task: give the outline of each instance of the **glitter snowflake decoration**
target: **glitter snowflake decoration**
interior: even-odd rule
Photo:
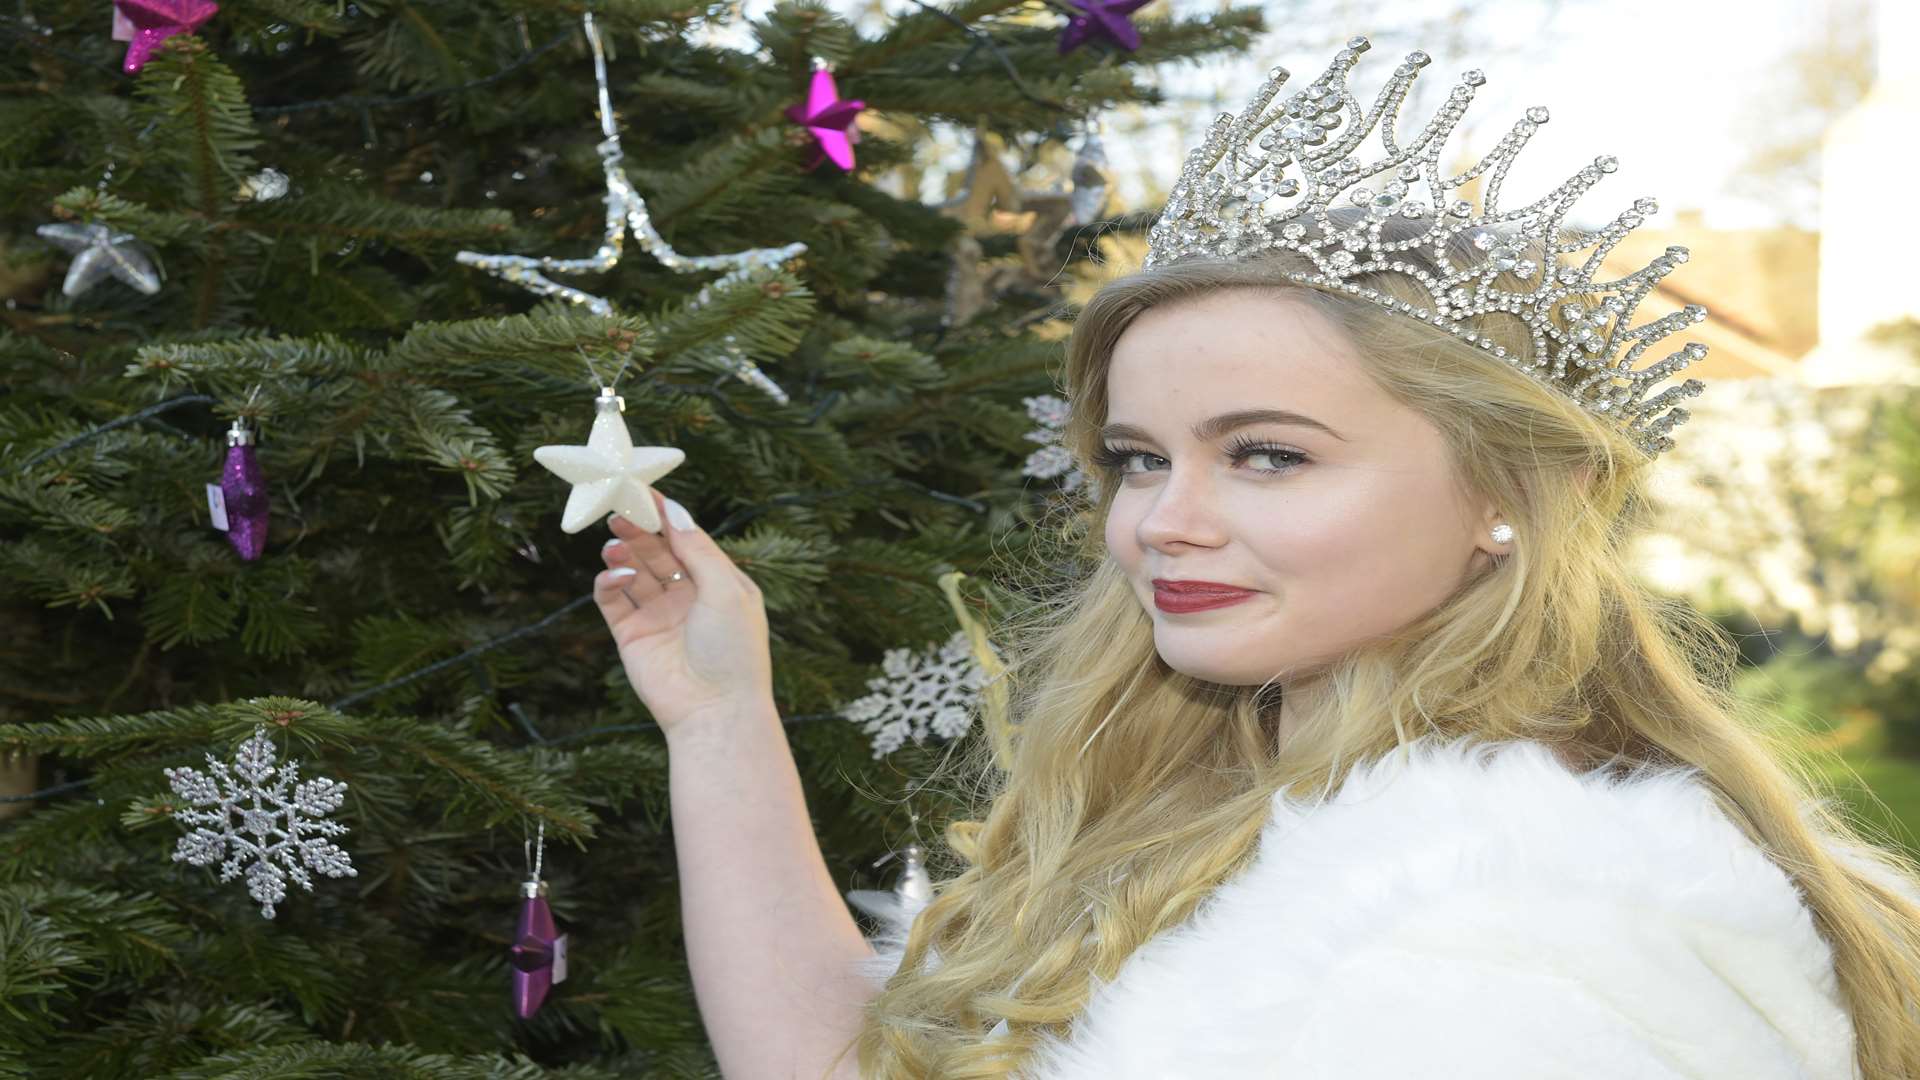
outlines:
[[[1086,480],[1085,474],[1074,464],[1070,453],[1060,442],[1060,430],[1069,416],[1069,402],[1055,395],[1042,395],[1023,398],[1029,416],[1043,425],[1040,429],[1026,433],[1025,439],[1047,445],[1029,455],[1022,467],[1022,474],[1042,480],[1065,474],[1061,489],[1066,492],[1077,491]]]
[[[298,781],[298,763],[290,761],[277,767],[272,743],[262,726],[237,749],[232,768],[207,754],[211,775],[186,767],[164,769],[173,791],[197,809],[177,809],[172,816],[195,829],[179,840],[172,860],[203,866],[222,860],[220,881],[228,881],[244,872],[250,895],[262,903],[261,915],[269,919],[275,916],[274,905],[285,898],[288,877],[312,892],[309,868],[331,877],[358,876],[347,853],[325,837],[343,835],[348,827],[324,817],[342,805],[347,784],[322,777]]]
[[[986,673],[973,658],[966,632],[957,630],[944,645],[916,657],[907,647],[888,650],[881,665],[887,677],[868,680],[869,693],[844,707],[840,713],[872,737],[876,760],[901,746],[909,738],[921,745],[929,733],[951,740],[967,733]]]

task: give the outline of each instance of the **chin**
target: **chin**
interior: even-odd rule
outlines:
[[[1217,656],[1210,659],[1200,659],[1185,657],[1180,650],[1174,650],[1171,656],[1167,650],[1158,649],[1161,660],[1174,670],[1195,679],[1230,686],[1257,685],[1267,680],[1266,673],[1255,675],[1235,666],[1219,664]]]

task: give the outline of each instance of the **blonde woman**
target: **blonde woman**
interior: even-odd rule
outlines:
[[[597,594],[634,686],[667,730],[688,946],[702,1016],[727,1077],[1382,1080],[1417,1077],[1893,1080],[1920,1076],[1920,882],[1913,862],[1863,842],[1725,688],[1736,651],[1712,623],[1641,586],[1622,555],[1645,506],[1646,483],[1701,383],[1653,386],[1701,355],[1697,345],[1633,366],[1652,343],[1705,315],[1696,309],[1633,328],[1633,305],[1686,255],[1680,248],[1618,282],[1568,252],[1611,244],[1652,208],[1646,200],[1594,235],[1564,229],[1567,206],[1612,167],[1605,157],[1541,200],[1514,210],[1453,200],[1438,148],[1481,80],[1469,71],[1440,115],[1414,136],[1391,132],[1400,97],[1427,57],[1411,54],[1367,112],[1344,85],[1366,39],[1355,39],[1306,91],[1276,102],[1280,69],[1241,115],[1224,117],[1188,161],[1139,271],[1108,283],[1079,313],[1067,351],[1065,444],[1092,479],[1085,505],[1057,532],[1085,572],[1035,585],[1033,615],[1000,632],[1019,734],[1005,773],[973,739],[984,813],[946,837],[961,865],[910,918],[865,941],[823,866],[772,702],[758,590],[695,525],[654,536],[618,519]],[[1486,164],[1488,193],[1546,114],[1535,108]],[[1377,125],[1390,136],[1384,155],[1356,154],[1357,138]]]

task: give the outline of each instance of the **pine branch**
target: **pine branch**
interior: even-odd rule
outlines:
[[[331,1080],[340,1076],[405,1078],[409,1080],[552,1080],[558,1074],[581,1080],[617,1080],[616,1074],[586,1066],[576,1066],[557,1074],[518,1054],[511,1058],[495,1054],[457,1056],[425,1052],[405,1046],[315,1042],[239,1050],[209,1056],[191,1067],[170,1071],[154,1080]]]
[[[493,209],[463,210],[435,209],[410,205],[370,192],[364,184],[349,184],[322,177],[303,182],[302,198],[250,204],[217,228],[242,230],[285,239],[306,239],[336,247],[344,240],[382,243],[429,260],[444,260],[451,250],[462,246],[495,244],[511,232],[512,218],[506,211]]]

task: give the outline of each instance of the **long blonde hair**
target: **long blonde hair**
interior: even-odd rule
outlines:
[[[1865,1080],[1920,1076],[1920,907],[1893,886],[1920,888],[1920,864],[1869,842],[1834,803],[1816,796],[1811,764],[1727,688],[1738,657],[1733,640],[1686,604],[1651,593],[1631,574],[1626,542],[1648,524],[1645,478],[1652,461],[1619,433],[1556,390],[1465,342],[1376,303],[1284,278],[1312,264],[1286,250],[1233,259],[1186,259],[1107,282],[1079,312],[1066,352],[1064,444],[1092,482],[1034,547],[1024,615],[994,631],[1005,657],[1016,733],[1012,761],[1002,770],[985,739],[969,739],[952,760],[981,819],[953,823],[929,867],[958,867],[914,922],[899,971],[869,1004],[854,1042],[862,1077],[963,1079],[1014,1076],[1043,1033],[1066,1036],[1098,981],[1110,981],[1138,945],[1183,921],[1203,898],[1249,863],[1276,791],[1327,791],[1346,771],[1423,735],[1544,742],[1575,768],[1693,765],[1728,815],[1795,881],[1832,949]],[[1115,481],[1091,463],[1107,408],[1108,361],[1117,339],[1142,311],[1233,288],[1283,292],[1312,305],[1348,335],[1377,384],[1437,427],[1467,488],[1491,496],[1520,539],[1513,553],[1469,577],[1449,599],[1398,632],[1355,649],[1317,674],[1314,693],[1289,703],[1284,746],[1275,729],[1281,688],[1209,684],[1172,669],[1156,654],[1150,618],[1101,541]],[[1532,354],[1524,323],[1495,312],[1474,327],[1513,353]],[[1398,274],[1361,282],[1423,308],[1433,301],[1413,279]],[[1412,239],[1418,228],[1392,218],[1386,239]],[[1485,257],[1465,244],[1448,253],[1456,267]],[[1524,293],[1534,283],[1502,274],[1495,287]],[[1537,244],[1535,264],[1556,265]]]

